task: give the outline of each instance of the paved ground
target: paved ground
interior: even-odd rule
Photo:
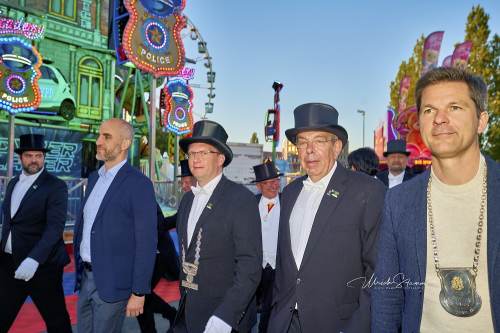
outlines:
[[[126,318],[122,329],[122,333],[139,333],[140,331],[136,318]],[[164,333],[168,330],[169,326],[168,320],[164,318],[159,314],[155,314],[155,320],[157,333]],[[251,333],[258,333],[257,325],[256,324]],[[179,302],[168,303],[177,308]],[[77,333],[76,327],[73,325],[73,333]]]

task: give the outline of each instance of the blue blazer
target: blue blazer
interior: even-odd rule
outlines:
[[[129,298],[132,292],[144,294],[150,292],[151,280],[156,255],[157,243],[157,212],[154,188],[150,180],[127,162],[118,172],[106,193],[100,206],[91,230],[91,247],[92,269],[99,296],[106,302],[115,302]],[[79,291],[83,269],[83,264],[79,254],[83,228],[83,208],[99,177],[97,172],[93,172],[89,177],[88,186],[82,207],[82,211],[75,225],[74,234],[74,252],[77,278],[75,289]]]
[[[375,276],[379,281],[394,277],[399,273],[403,273],[405,278],[414,283],[425,282],[426,272],[427,216],[426,193],[430,170],[420,175],[391,189],[387,192],[384,210],[384,217],[379,234],[378,249],[378,258],[375,271]],[[372,332],[378,333],[407,332],[419,332],[422,316],[424,288],[372,288]],[[487,181],[488,190],[487,197],[487,254],[488,276],[493,322],[496,332],[500,327],[500,281],[498,277],[500,273],[500,260],[497,260],[500,246],[500,165],[486,157],[488,170]]]

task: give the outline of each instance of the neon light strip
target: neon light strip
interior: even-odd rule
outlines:
[[[388,132],[389,130],[391,131],[394,138],[398,138],[398,134],[396,130],[395,130],[393,125],[392,122],[389,124],[388,125]],[[391,107],[390,109],[389,107],[388,112],[392,114],[392,120],[393,122],[396,117],[396,114],[394,110]]]
[[[24,79],[20,76],[16,74],[11,74],[7,79],[6,84],[8,91],[12,94],[17,95],[21,94],[25,91],[26,87],[26,83]],[[22,85],[21,89],[17,90],[16,91],[13,87],[12,89],[11,82],[15,79],[16,79],[20,81]]]
[[[159,24],[156,22],[151,22],[147,24],[145,30],[145,35],[148,43],[154,48],[158,50],[162,49],[166,45],[168,37],[167,34],[166,30]],[[152,43],[150,39],[149,40],[148,29],[152,26],[154,26],[159,27],[163,34],[163,42],[160,46],[156,46]]]
[[[188,95],[184,93],[180,92],[173,92],[172,95],[172,97],[182,98],[185,99],[189,99]]]
[[[24,57],[13,54],[5,54],[1,56],[4,61],[7,60],[14,61],[18,62],[31,66],[31,61],[28,59]]]
[[[25,22],[21,18],[20,20],[16,20],[9,18],[0,18],[0,35],[20,35],[32,40],[41,39],[44,33],[45,29],[44,25],[38,25],[33,23]]]

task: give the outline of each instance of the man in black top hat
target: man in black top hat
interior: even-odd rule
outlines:
[[[19,154],[23,172],[11,180],[8,184],[1,214],[3,224],[0,250],[0,332],[7,332],[12,324],[26,298],[30,296],[45,321],[48,332],[71,332],[71,322],[66,308],[62,283],[63,269],[70,261],[65,249],[62,237],[66,220],[68,194],[66,183],[44,170],[45,153],[49,151],[45,148],[43,135],[37,134],[20,135],[20,146],[14,151]]]
[[[189,168],[188,160],[186,159],[180,161],[181,171],[181,175],[176,176],[179,178],[180,177],[182,191],[185,193],[191,191],[191,187],[196,185],[196,180],[193,176]]]
[[[308,175],[297,179],[285,187],[282,194],[275,281],[273,295],[273,306],[268,331],[273,333],[300,332],[330,333],[335,332],[370,332],[370,298],[369,289],[363,288],[362,279],[371,277],[375,263],[375,242],[383,204],[385,188],[379,181],[365,174],[348,170],[336,161],[348,138],[346,130],[338,124],[338,111],[330,105],[319,103],[309,103],[297,107],[294,112],[295,127],[286,131],[287,138],[297,146],[300,163]]]
[[[192,137],[180,140],[180,147],[188,156],[190,170],[197,181],[197,186],[183,196],[178,210],[177,229],[181,260],[180,288],[181,296],[174,332],[183,332],[228,333],[234,330],[240,332],[249,332],[256,321],[256,311],[254,295],[261,278],[262,246],[259,214],[255,196],[246,188],[229,180],[223,176],[223,170],[232,160],[232,151],[226,143],[228,136],[223,127],[217,123],[207,120],[202,120],[194,124]]]
[[[388,169],[382,172],[378,173],[376,177],[382,181],[388,188],[391,188],[402,183],[412,178],[413,174],[410,168],[407,167],[408,157],[411,153],[406,148],[406,141],[402,139],[388,141],[387,150],[382,154],[386,157]]]
[[[267,330],[272,302],[272,294],[276,263],[276,256],[280,211],[280,197],[279,193],[280,189],[280,178],[283,174],[279,174],[273,162],[267,162],[253,167],[256,176],[255,183],[260,192],[257,196],[261,221],[262,240],[263,246],[262,276],[261,281],[257,290],[257,303],[260,310],[259,333],[267,332]]]

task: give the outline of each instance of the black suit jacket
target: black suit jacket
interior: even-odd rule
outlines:
[[[389,172],[388,170],[384,170],[376,175],[377,179],[378,179],[384,183],[387,188],[389,185],[388,176]],[[407,167],[405,170],[405,174],[403,178],[403,182],[404,182],[412,178],[413,178],[414,175],[411,169]]]
[[[177,214],[167,217],[164,216],[159,205],[157,204],[158,237],[157,251],[159,251],[158,264],[159,264],[165,267],[165,274],[168,279],[174,281],[178,280],[180,271],[179,270],[179,262],[176,250],[169,231],[176,226],[176,218]]]
[[[71,262],[65,249],[64,242],[62,237],[66,220],[68,195],[66,183],[44,170],[25,194],[17,211],[12,219],[10,215],[12,191],[19,180],[19,175],[13,178],[8,185],[2,208],[3,227],[0,252],[4,251],[9,232],[12,232],[12,253],[15,266],[19,265],[27,256],[37,261],[40,265],[53,264],[63,266]]]
[[[368,289],[363,289],[356,279],[371,276],[374,270],[375,260],[375,243],[381,216],[385,189],[382,183],[365,174],[348,170],[337,163],[336,169],[328,185],[317,212],[308,240],[301,266],[297,269],[291,246],[290,227],[289,222],[293,208],[302,189],[305,177],[301,177],[285,187],[282,196],[275,283],[273,295],[273,306],[268,331],[275,333],[287,332],[294,307],[297,302],[302,332],[329,333],[341,332],[354,333],[370,332],[370,297]]]
[[[181,295],[180,308],[184,307],[185,321],[188,332],[203,332],[209,318],[213,315],[218,317],[238,331],[247,333],[256,322],[256,312],[254,295],[261,278],[262,248],[260,217],[255,196],[243,186],[235,183],[223,176],[214,190],[196,225],[192,238],[191,244],[187,244],[187,229],[188,219],[194,197],[191,191],[183,196],[178,211],[177,229],[182,257],[182,247],[186,250],[186,262],[194,263],[194,259],[198,232],[202,229],[199,265],[196,277],[193,282],[198,284],[198,291],[181,287]],[[181,267],[180,281],[185,280],[186,276]]]

